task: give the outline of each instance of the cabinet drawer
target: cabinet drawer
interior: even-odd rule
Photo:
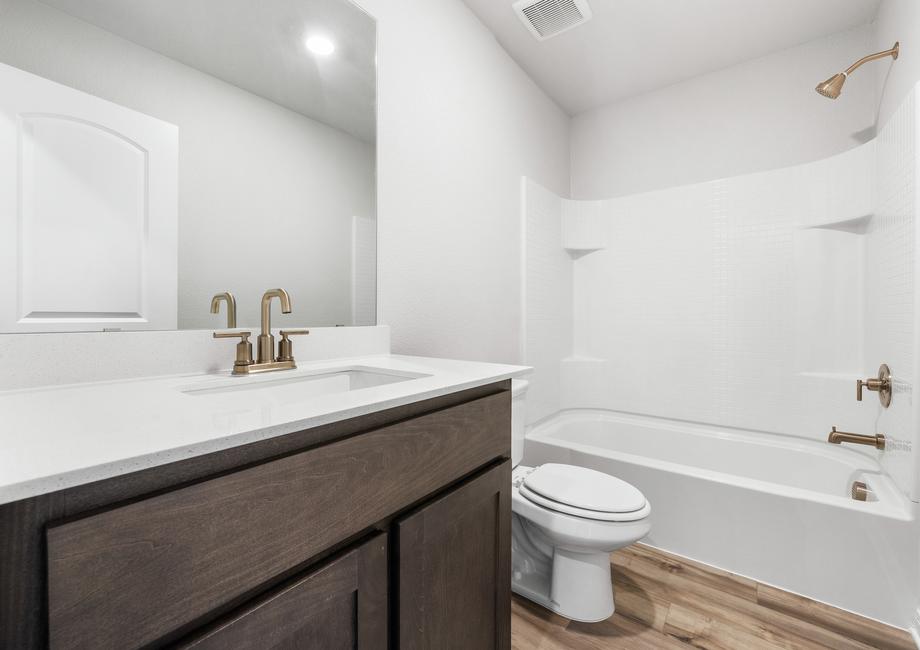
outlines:
[[[325,550],[498,457],[508,456],[510,444],[510,393],[502,392],[143,500],[96,515],[47,529],[50,646],[54,648],[129,648],[151,643],[196,621]]]
[[[304,576],[242,608],[222,622],[178,645],[183,650],[261,650],[265,648],[321,648],[325,650],[385,650],[387,646],[387,536],[382,534]]]

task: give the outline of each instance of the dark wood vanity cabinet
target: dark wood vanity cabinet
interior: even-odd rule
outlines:
[[[463,486],[449,492],[399,522],[396,527],[396,542],[398,553],[398,627],[399,648],[409,650],[440,648],[506,648],[510,639],[510,498],[511,476],[510,461],[506,461]]]
[[[292,649],[310,648],[386,650],[388,641],[387,535],[380,534],[301,577],[258,599],[227,619],[178,646],[183,649],[206,650],[225,650],[229,648],[255,648]]]
[[[11,504],[0,506],[0,649],[176,647],[185,648],[445,648],[510,648],[510,384],[501,382]]]

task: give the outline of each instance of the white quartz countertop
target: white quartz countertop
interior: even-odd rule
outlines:
[[[0,504],[7,503],[306,429],[527,374],[529,367],[392,355],[375,355],[300,364],[296,370],[233,378],[229,373],[165,376],[0,392]],[[308,376],[350,369],[401,375],[404,381],[326,394],[311,394],[311,382],[299,382]]]

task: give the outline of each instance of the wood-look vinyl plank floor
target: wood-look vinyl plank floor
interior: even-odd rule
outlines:
[[[586,624],[570,621],[515,595],[512,607],[512,650],[630,650],[699,648],[709,650],[916,650],[907,632],[751,580],[642,545],[635,545],[617,552],[612,557],[616,610],[612,617],[600,623]]]

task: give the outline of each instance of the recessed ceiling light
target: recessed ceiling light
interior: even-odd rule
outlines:
[[[321,35],[312,35],[307,37],[305,43],[308,50],[314,54],[320,56],[327,56],[331,54],[335,51],[335,45],[332,40],[325,36]]]

